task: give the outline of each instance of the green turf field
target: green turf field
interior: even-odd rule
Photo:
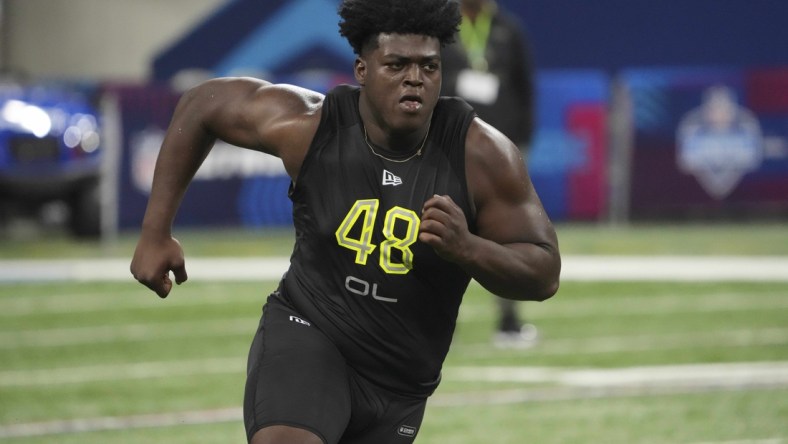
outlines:
[[[788,282],[564,282],[558,296],[544,303],[528,303],[523,307],[543,335],[540,344],[529,350],[499,350],[489,345],[495,309],[489,295],[473,284],[462,306],[455,342],[446,364],[443,383],[431,400],[417,443],[507,443],[788,443]],[[195,280],[175,289],[171,297],[163,301],[132,280],[125,282],[70,283],[66,282],[0,284],[0,443],[244,443],[240,412],[247,350],[265,295],[274,288],[275,282],[210,283]],[[563,250],[571,254],[708,254],[788,255],[788,230],[778,225],[638,227],[625,230],[587,226],[558,227]],[[258,233],[259,242],[249,243],[249,234],[229,231],[208,236],[197,231],[179,234],[188,254],[199,256],[222,255],[287,254],[290,232]],[[109,248],[59,237],[4,241],[1,258],[124,256],[133,246],[133,235],[125,235]]]

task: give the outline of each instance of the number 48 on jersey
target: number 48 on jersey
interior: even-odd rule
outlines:
[[[413,268],[413,253],[410,247],[417,241],[420,219],[414,211],[396,206],[386,211],[382,232],[384,239],[379,245],[379,266],[388,274],[406,274]],[[378,246],[372,242],[374,228],[379,208],[379,199],[365,199],[356,201],[347,214],[335,233],[338,244],[355,252],[355,262],[360,265],[366,265],[368,257],[375,251]]]

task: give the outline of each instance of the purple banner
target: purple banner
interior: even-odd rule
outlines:
[[[632,218],[748,216],[752,215],[788,213],[788,69],[739,70],[735,69],[688,69],[647,69],[625,71],[621,77],[630,94],[634,129],[630,209]]]

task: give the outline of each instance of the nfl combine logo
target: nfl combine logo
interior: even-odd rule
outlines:
[[[737,186],[745,174],[758,169],[762,164],[764,144],[760,124],[752,112],[738,105],[734,93],[729,87],[715,86],[706,90],[701,106],[687,113],[680,122],[677,132],[677,160],[680,170],[695,176],[700,184],[710,196],[718,200],[726,198]]]
[[[382,185],[388,185],[397,186],[402,184],[401,178],[388,171],[384,169],[383,172]]]

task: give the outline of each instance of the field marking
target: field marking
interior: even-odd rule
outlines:
[[[785,390],[786,385],[764,382],[759,382],[753,385],[733,386],[694,385],[680,386],[647,386],[643,387],[631,386],[575,387],[545,387],[514,389],[490,390],[434,395],[428,406],[449,408],[464,407],[469,405],[482,406],[505,405],[544,402],[571,401],[589,399],[619,398],[653,396],[681,395],[731,391],[756,390]]]
[[[33,282],[66,281],[88,282],[99,281],[125,281],[132,282],[133,278],[129,270],[130,259],[114,258],[105,258],[101,259],[92,259],[0,260],[0,282]],[[231,281],[260,280],[279,280],[289,266],[289,257],[228,258],[187,258],[186,265],[190,280]]]
[[[651,294],[645,298],[641,295],[616,295],[615,305],[600,304],[598,300],[574,299],[569,303],[540,305],[536,303],[527,302],[534,318],[547,319],[568,319],[593,317],[597,313],[605,316],[664,315],[683,313],[717,313],[746,311],[783,310],[788,309],[788,296],[777,292],[753,294],[743,289],[740,293],[724,292],[706,293],[702,295],[689,297],[678,293],[674,289],[670,295],[664,294]],[[463,301],[460,310],[458,320],[464,322],[487,319],[493,316],[495,305],[486,300]]]
[[[162,361],[95,365],[65,368],[8,370],[0,371],[0,387],[9,387],[85,383],[93,381],[121,381],[127,379],[160,378],[175,374],[187,376],[241,372],[247,356],[240,356],[217,359],[197,359],[185,361]],[[540,355],[595,354],[678,349],[724,345],[737,347],[788,344],[788,328],[757,330],[729,330],[713,332],[640,336],[624,336],[602,337],[581,340],[571,339],[558,339],[546,340],[537,347],[530,349],[529,354]],[[76,330],[73,337],[66,330],[53,335],[47,331],[21,340],[14,339],[14,335],[0,336],[0,348],[14,348],[15,341],[22,342],[22,346],[59,346],[101,342],[102,338],[93,336],[98,330],[87,329],[83,331]],[[157,331],[152,334],[142,326],[136,326],[128,331],[105,331],[106,335],[116,335],[112,340],[117,340],[117,333],[131,334],[124,339],[128,341],[141,340],[155,340],[157,336],[178,335],[177,329],[171,333]],[[465,345],[454,345],[450,353],[473,353],[480,357],[491,356],[502,353],[487,343]],[[217,331],[229,326],[227,324],[204,325],[209,331],[203,331],[207,336],[216,337]],[[245,326],[237,331],[233,330],[226,334],[244,334],[249,327]],[[197,333],[185,331],[191,338]]]
[[[159,378],[177,376],[189,376],[209,374],[229,374],[234,373],[243,374],[246,369],[246,356],[170,361],[162,361],[108,364],[74,367],[61,367],[49,369],[32,369],[8,370],[0,372],[0,387],[42,386],[142,379]]]
[[[566,369],[549,367],[493,366],[445,366],[444,380],[491,382],[548,383],[569,386],[601,386],[692,385],[711,384],[715,386],[738,385],[754,385],[760,382],[771,384],[788,385],[788,362],[766,362],[706,364],[692,364],[606,369]],[[221,358],[108,364],[65,368],[8,370],[0,372],[0,387],[21,387],[57,385],[212,374],[243,374],[246,360],[243,356]]]
[[[150,414],[108,417],[85,418],[79,419],[16,424],[0,426],[0,438],[29,437],[35,436],[58,435],[69,433],[83,433],[99,431],[120,430],[125,430],[141,428],[164,427],[243,421],[242,408],[226,408],[209,410]]]
[[[611,369],[575,369],[531,367],[459,367],[446,369],[445,380],[466,380],[557,383],[558,387],[535,387],[519,389],[481,391],[443,394],[439,393],[430,398],[429,407],[449,408],[473,405],[497,405],[532,402],[545,402],[614,397],[672,395],[748,389],[788,388],[788,361],[782,362],[655,366]],[[208,410],[91,418],[0,425],[0,438],[53,435],[111,430],[124,430],[147,427],[169,427],[194,424],[203,424],[242,421],[242,411],[239,407]],[[761,440],[756,442],[762,444],[781,441]],[[728,444],[739,443],[731,440]]]
[[[694,282],[711,281],[788,282],[788,257],[782,256],[620,256],[598,255],[570,255],[562,257],[562,281],[681,281]],[[128,266],[131,260],[123,258],[103,258],[99,259],[30,260],[0,260],[0,282],[6,283],[21,282],[73,281],[132,281]],[[278,280],[289,266],[289,257],[229,258],[187,258],[186,265],[190,278],[196,280],[219,281]]]
[[[788,282],[788,257],[784,256],[590,256],[562,256],[562,279],[582,281],[684,281],[688,282],[711,281],[757,281]]]
[[[134,292],[121,293],[117,294],[113,292],[110,300],[106,291],[100,295],[92,294],[57,294],[12,296],[0,298],[0,318],[13,318],[32,315],[53,314],[94,313],[108,311],[121,311],[129,309],[141,310],[146,309],[161,309],[164,303],[167,307],[184,306],[211,306],[236,303],[242,301],[251,303],[258,302],[261,308],[268,294],[276,287],[263,287],[259,293],[237,295],[239,294],[206,297],[190,294],[188,299],[178,298],[170,298],[165,301],[160,300],[156,295],[140,285]]]
[[[174,321],[157,323],[135,324],[126,324],[63,328],[5,331],[0,331],[0,349],[18,349],[28,347],[56,347],[72,345],[100,344],[114,341],[123,342],[131,342],[189,337],[245,336],[250,338],[259,322],[259,317],[237,317],[226,319],[191,321]]]
[[[787,442],[780,438],[767,438],[765,439],[739,440],[725,441],[707,441],[691,443],[692,444],[782,444]]]
[[[784,362],[761,362],[710,364],[697,364],[631,367],[608,369],[570,369],[545,367],[491,366],[461,366],[447,368],[444,374],[444,380],[464,381],[538,383],[555,383],[563,386],[584,387],[698,387],[706,386],[715,387],[750,387],[764,384],[781,386],[788,385],[788,361]]]
[[[133,309],[160,309],[166,307],[235,304],[239,302],[264,304],[268,294],[275,289],[275,285],[265,284],[253,292],[225,295],[221,297],[190,294],[188,298],[172,298],[162,301],[142,286],[134,287],[134,291],[113,290],[111,304],[108,303],[107,292],[78,294],[68,292],[33,295],[26,294],[0,297],[0,318],[50,314],[92,313],[107,311]],[[741,291],[726,290],[689,298],[673,290],[649,295],[647,301],[640,295],[618,295],[615,306],[602,306],[597,302],[580,299],[558,306],[550,305],[548,309],[534,303],[533,308],[544,312],[543,316],[547,318],[569,318],[586,317],[600,311],[610,315],[664,314],[683,312],[711,313],[728,311],[788,309],[788,298],[778,289],[766,292],[759,291],[755,299],[743,287]],[[463,321],[490,316],[493,310],[492,299],[487,298],[473,301],[464,301],[460,309],[459,320]]]
[[[263,305],[268,295],[276,287],[266,285],[253,292],[225,295],[221,297],[190,294],[188,298],[170,298],[163,301],[140,285],[132,291],[114,293],[109,305],[106,292],[81,294],[61,293],[38,295],[23,294],[0,298],[0,318],[12,318],[50,314],[94,313],[129,309],[142,310],[147,309],[158,310],[163,307],[172,308],[178,306],[214,306],[242,302]],[[540,318],[570,318],[587,317],[602,311],[607,315],[667,314],[674,313],[710,313],[731,311],[788,309],[788,298],[777,289],[769,292],[759,292],[755,299],[743,289],[737,292],[730,290],[689,298],[674,291],[651,294],[646,303],[642,295],[619,295],[615,306],[603,306],[596,302],[579,299],[567,304],[544,306],[533,304],[533,309],[541,313]],[[486,298],[481,300],[464,301],[460,308],[459,321],[462,322],[490,316],[493,310],[492,299]]]
[[[165,337],[169,339],[186,337],[249,336],[258,322],[258,318],[248,317],[209,321],[183,321],[164,324],[134,324],[111,326],[82,327],[0,332],[0,350],[10,350],[32,347],[40,348],[100,344],[112,341],[135,342],[156,340]],[[545,338],[538,347],[530,349],[530,353],[542,355],[590,354],[679,349],[693,347],[709,347],[720,346],[733,347],[788,344],[788,328],[762,328],[757,330],[747,329],[641,335],[588,337],[583,339],[567,338]],[[489,343],[452,344],[453,353],[475,353],[480,356],[488,356],[501,353],[499,349],[491,347]],[[2,372],[0,372],[0,385],[2,385]]]
[[[770,328],[755,330],[748,329],[661,334],[657,335],[637,335],[590,337],[582,339],[545,338],[538,346],[529,349],[529,353],[539,355],[595,354],[680,349],[691,347],[710,347],[723,345],[727,347],[739,347],[757,345],[773,345],[788,344],[788,328]],[[482,343],[453,344],[450,353],[473,353],[478,357],[487,357],[500,354],[501,350],[493,347],[487,342]]]

